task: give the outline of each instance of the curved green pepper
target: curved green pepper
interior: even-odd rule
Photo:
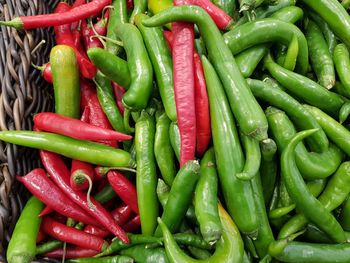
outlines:
[[[33,196],[27,202],[17,222],[6,252],[6,256],[9,263],[30,263],[36,254],[36,241],[37,235],[39,231],[41,220],[42,219],[39,215],[45,205],[39,200]]]
[[[215,253],[209,259],[203,260],[197,260],[192,258],[185,254],[177,244],[167,226],[163,223],[161,219],[158,220],[160,226],[163,233],[164,240],[166,252],[170,261],[174,263],[176,262],[197,263],[235,263],[242,262],[243,258],[243,242],[240,236],[239,232],[237,228],[234,224],[232,220],[225,210],[219,204],[219,214],[223,230],[222,234],[222,238],[217,242],[216,249]]]

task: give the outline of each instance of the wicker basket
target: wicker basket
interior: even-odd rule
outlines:
[[[4,27],[0,27],[0,83],[1,87],[0,100],[0,130],[31,130],[33,114],[42,111],[50,111],[53,106],[52,92],[50,88],[40,75],[39,71],[34,69],[30,64],[41,65],[48,61],[50,49],[54,45],[52,29],[44,29],[18,32],[14,29]],[[38,152],[0,142],[0,149],[0,262],[5,262],[6,248],[17,219],[28,196],[28,192],[16,182],[15,176],[25,174],[32,169],[39,166]],[[0,0],[0,8],[1,20],[7,20],[20,15],[31,15],[47,13],[57,4],[58,0]],[[57,262],[54,260],[41,260],[35,262]],[[38,45],[42,40],[46,40],[43,45]]]

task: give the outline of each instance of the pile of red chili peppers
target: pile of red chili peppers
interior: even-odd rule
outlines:
[[[46,82],[52,83],[55,103],[55,112],[41,112],[34,115],[34,131],[0,131],[0,141],[39,149],[42,166],[17,179],[32,194],[18,220],[7,248],[8,263],[28,263],[37,258],[56,258],[73,262],[170,262],[174,263],[283,262],[350,262],[350,133],[348,129],[350,109],[350,21],[348,0],[241,0],[134,0],[75,0],[71,5],[66,1],[59,2],[52,14],[22,17],[0,23],[21,30],[54,26],[56,45],[52,48],[48,63],[39,67]]]

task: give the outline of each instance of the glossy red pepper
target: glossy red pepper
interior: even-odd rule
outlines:
[[[96,35],[91,26],[86,23],[86,21],[82,21],[81,26],[82,33],[84,45],[86,50],[96,47],[101,48],[103,48],[103,45],[100,40],[96,37],[94,36]]]
[[[94,178],[94,169],[92,165],[88,163],[73,159],[72,162],[71,167],[71,171],[70,184],[73,190],[80,191],[80,190],[84,190],[89,188],[89,182],[87,178],[88,176],[93,182]],[[85,107],[80,120],[85,123],[89,123],[89,119],[90,111],[88,107]]]
[[[203,70],[202,63],[199,56],[197,52],[194,52],[194,65],[195,87],[195,104],[196,116],[197,138],[197,146],[196,151],[198,156],[202,156],[207,149],[211,138],[211,130],[210,121],[209,104],[208,97],[204,75]]]
[[[89,123],[98,127],[104,128],[113,130],[112,129],[112,127],[108,119],[102,109],[97,96],[96,90],[90,82],[86,81],[82,80],[84,81],[81,81],[81,107],[84,108],[86,107],[84,106],[88,106],[90,111],[89,122]],[[114,141],[110,141],[102,140],[104,141],[100,141],[100,142],[112,147],[116,147],[118,142]]]
[[[65,257],[65,258],[69,259],[78,258],[87,258],[92,257],[101,252],[90,249],[79,247],[68,246],[65,250],[62,248],[60,248],[44,254],[45,257],[51,258],[55,258],[62,259],[64,255]]]
[[[118,225],[125,225],[130,218],[132,214],[132,209],[127,205],[123,204],[111,212],[111,215]],[[103,238],[107,237],[110,233],[109,231],[104,228],[99,227],[91,225],[87,225],[84,229],[84,232],[86,232],[100,237]]]
[[[41,160],[47,171],[52,179],[60,189],[76,203],[79,205],[92,216],[102,225],[125,243],[128,243],[129,241],[127,234],[122,230],[120,226],[116,224],[112,217],[105,208],[92,197],[91,196],[91,201],[93,206],[87,201],[87,197],[84,193],[73,190],[70,186],[70,173],[68,169],[60,156],[56,154],[50,152],[44,151],[40,151]]]
[[[37,236],[36,242],[39,243],[45,240],[47,236],[43,230],[41,229],[43,228],[40,228]]]
[[[123,96],[125,92],[125,89],[121,86],[118,84],[114,82],[112,82],[112,85],[118,108],[122,115],[124,114],[125,109],[123,104],[122,101]]]
[[[137,199],[137,195],[136,188],[133,183],[130,182],[125,176],[120,173],[116,171],[109,171],[107,175],[108,180],[110,184],[119,197],[120,197],[125,204],[129,205],[132,210],[136,213],[138,214],[139,212],[138,204]]]
[[[39,130],[44,131],[60,134],[68,136],[76,139],[96,141],[103,140],[131,140],[132,136],[121,133],[114,130],[110,129],[101,128],[91,124],[83,122],[83,121],[50,112],[42,112],[34,115],[34,123]]]
[[[60,223],[46,216],[43,220],[41,225],[43,230],[49,235],[59,240],[72,244],[85,248],[100,251],[104,250],[108,244],[106,241],[101,238],[92,235],[84,232],[73,227],[70,227]]]
[[[33,170],[25,176],[21,177],[18,176],[17,179],[35,196],[45,204],[49,207],[53,209],[63,215],[85,223],[95,225],[96,221],[90,216],[80,207],[70,199],[66,194],[62,192],[60,188],[55,185],[46,174],[45,170],[38,168]]]
[[[123,229],[127,232],[129,233],[138,231],[140,228],[141,224],[140,220],[140,216],[138,215],[137,215],[127,223],[124,226],[123,224]]]
[[[56,40],[57,44],[67,45],[74,48],[76,55],[77,61],[81,74],[86,78],[90,79],[94,77],[97,71],[96,68],[90,61],[84,52],[80,52],[75,45],[74,38],[72,33],[70,24],[62,24],[64,25],[55,26],[54,28]],[[72,8],[68,4],[64,2],[60,2],[57,6],[55,10],[55,14],[62,15],[68,12]]]
[[[51,207],[47,206],[41,211],[41,214],[40,212],[39,217],[43,217],[53,212],[54,211]]]
[[[71,23],[77,21],[91,17],[94,17],[101,13],[104,7],[111,4],[112,0],[94,0],[90,2],[73,8],[68,11],[64,13],[60,14],[55,13],[51,14],[38,15],[32,16],[23,16],[17,17],[10,21],[0,21],[1,25],[9,26],[13,27],[17,29],[30,29],[46,27],[54,26],[58,26]]]
[[[186,162],[195,158],[196,138],[196,123],[195,106],[194,69],[193,64],[194,41],[194,33],[193,24],[181,22],[176,22],[172,24],[173,36],[172,52],[173,62],[174,84],[174,89],[176,105],[176,109],[181,141],[180,152],[180,166],[183,166]],[[173,4],[178,5],[184,4],[184,1],[180,0],[175,0]]]

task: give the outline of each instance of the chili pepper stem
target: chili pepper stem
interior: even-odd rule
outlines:
[[[94,210],[96,209],[96,206],[92,203],[91,198],[91,194],[93,183],[90,177],[83,172],[79,171],[76,171],[74,175],[74,179],[73,180],[78,184],[84,183],[85,180],[87,180],[89,185],[87,193],[87,201],[90,207]]]
[[[24,29],[23,28],[24,25],[21,19],[17,17],[18,18],[15,18],[9,21],[0,21],[0,25],[12,27],[18,30]]]
[[[102,39],[107,41],[111,41],[110,42],[119,46],[121,47],[125,46],[123,44],[123,42],[109,38],[108,37],[99,35],[96,32],[96,35],[90,36],[90,40],[91,39],[95,37],[99,38],[100,42],[101,40]]]

